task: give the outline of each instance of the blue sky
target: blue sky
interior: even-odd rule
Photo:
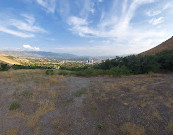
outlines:
[[[142,52],[155,46],[167,39],[173,36],[173,0],[0,0],[0,50],[25,50],[48,51],[63,53],[70,53],[79,55],[102,56],[110,56],[130,54]]]

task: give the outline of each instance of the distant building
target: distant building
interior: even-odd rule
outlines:
[[[86,61],[88,62],[85,64],[94,64],[94,60],[92,58]]]

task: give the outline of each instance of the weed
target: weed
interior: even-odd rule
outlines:
[[[20,107],[19,102],[18,104],[15,100],[13,103],[11,103],[10,107],[9,105],[9,110],[15,110]]]
[[[22,95],[29,98],[30,97],[31,97],[33,93],[32,92],[28,90],[24,90],[22,93]]]
[[[98,124],[97,126],[98,130],[102,130],[103,129],[103,125],[102,124]]]

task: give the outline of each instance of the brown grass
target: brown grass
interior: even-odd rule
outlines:
[[[128,123],[130,122],[126,123],[122,126],[121,131],[122,129],[123,133],[130,135],[145,135],[145,133],[144,128],[138,126],[132,123]]]
[[[37,123],[40,117],[49,112],[55,110],[55,106],[53,102],[51,101],[47,101],[49,102],[40,102],[40,106],[36,112],[34,114],[27,116],[27,123],[28,127],[34,127]]]
[[[0,61],[13,65],[14,64],[18,64],[19,66],[20,63],[14,60],[9,59],[1,55],[0,56]]]
[[[18,135],[18,129],[16,128],[11,128],[5,131],[5,135]]]
[[[173,121],[170,121],[168,124],[167,129],[168,131],[173,132]]]

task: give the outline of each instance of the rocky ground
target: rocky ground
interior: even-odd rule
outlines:
[[[141,75],[117,78],[113,77],[92,77],[88,78],[69,76],[65,77],[57,75],[49,76],[45,75],[45,70],[17,70],[19,71],[0,72],[0,134],[5,135],[98,135],[146,135],[173,135],[173,74],[159,74]],[[17,108],[13,109],[8,108],[14,101],[20,105]]]

